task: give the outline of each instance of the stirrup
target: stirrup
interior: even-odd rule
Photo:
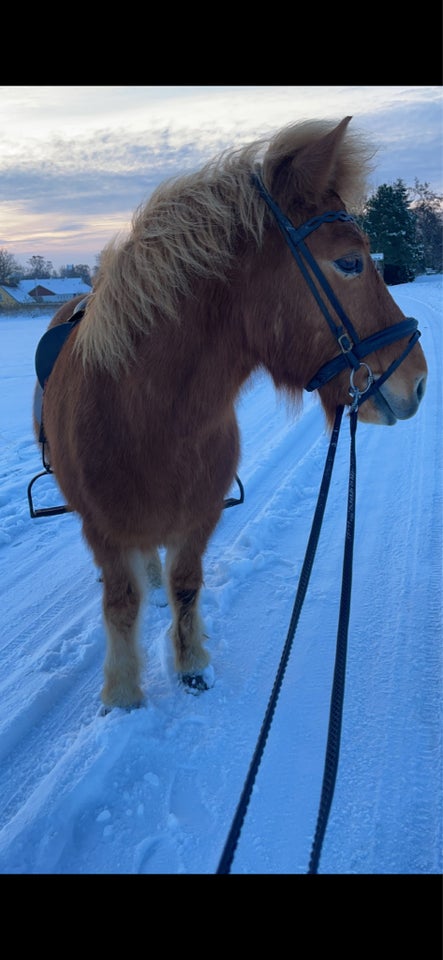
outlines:
[[[244,488],[242,483],[238,475],[236,473],[235,478],[238,485],[240,492],[240,498],[236,498],[232,497],[224,500],[223,508],[228,508],[240,504],[244,502]]]
[[[44,517],[52,516],[72,512],[72,509],[66,505],[60,505],[52,507],[42,508],[36,508],[34,505],[31,491],[34,484],[38,479],[44,476],[48,476],[53,473],[50,469],[46,469],[36,475],[30,482],[27,489],[28,500],[31,518]]]

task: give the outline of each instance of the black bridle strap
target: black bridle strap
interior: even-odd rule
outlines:
[[[398,323],[393,327],[386,328],[358,343],[358,355],[362,358],[379,348],[384,347],[409,334],[413,334],[406,349],[398,360],[391,366],[387,372],[376,380],[378,388],[401,362],[420,337],[420,333],[417,329],[417,321],[413,318],[408,318]],[[316,376],[311,379],[305,388],[308,392],[318,389],[340,372],[346,367],[346,358],[344,354],[340,354],[320,368]]]
[[[354,221],[353,217],[344,210],[336,211],[329,211],[308,221],[297,229],[280,209],[266,189],[260,177],[256,173],[251,176],[254,183],[275,216],[278,225],[289,247],[335,338],[338,342],[345,358],[345,363],[357,370],[360,365],[360,358],[351,350],[359,341],[359,337],[324,275],[304,242],[305,237],[325,223],[330,223],[336,221]],[[334,321],[302,258],[303,256],[343,325],[339,327]],[[349,337],[344,333],[344,328],[348,331]]]
[[[416,330],[415,334],[409,339],[408,343],[398,358],[392,362],[385,372],[372,383],[365,392],[364,396],[361,396],[360,401],[356,404],[358,405],[378,390],[382,385],[400,365],[418,340],[421,335],[420,331]],[[417,325],[417,321],[411,321]]]

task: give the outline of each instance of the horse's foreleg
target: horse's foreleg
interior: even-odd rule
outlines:
[[[138,644],[138,624],[142,595],[140,560],[134,552],[116,552],[101,560],[104,587],[103,602],[103,609],[107,638],[107,649],[104,667],[105,682],[100,695],[106,707],[128,707],[139,706],[143,701],[141,682],[142,659]]]
[[[170,604],[173,614],[171,637],[174,646],[175,668],[184,684],[195,690],[207,689],[207,684],[203,677],[203,672],[210,660],[209,655],[203,646],[205,636],[199,610],[199,596],[202,583],[202,567],[201,554],[198,549],[197,542],[187,543],[177,549],[168,548],[166,566]]]

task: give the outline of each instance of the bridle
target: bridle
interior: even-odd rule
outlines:
[[[308,392],[321,387],[348,366],[351,368],[349,392],[352,398],[351,410],[357,410],[361,403],[378,390],[403,361],[421,336],[417,321],[413,318],[407,318],[366,338],[361,340],[318,264],[305,243],[305,239],[322,224],[337,221],[356,221],[353,217],[344,210],[326,212],[313,218],[296,228],[275,202],[264,186],[260,173],[256,171],[252,175],[252,181],[273,213],[280,229],[324,317],[340,348],[341,353],[323,365],[305,387]],[[412,334],[405,348],[380,377],[375,378],[369,366],[363,359],[367,355],[404,337]],[[366,368],[367,382],[365,390],[360,390],[354,383],[355,372],[362,367]],[[326,302],[327,300],[341,322],[341,327],[336,323]]]

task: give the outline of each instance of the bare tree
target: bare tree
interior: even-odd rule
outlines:
[[[0,283],[5,285],[16,286],[20,277],[23,273],[23,271],[13,255],[9,254],[5,248],[1,248],[0,251]]]
[[[30,266],[26,274],[28,278],[34,278],[39,279],[50,278],[54,270],[52,262],[47,260],[41,256],[33,255],[27,262]]]

